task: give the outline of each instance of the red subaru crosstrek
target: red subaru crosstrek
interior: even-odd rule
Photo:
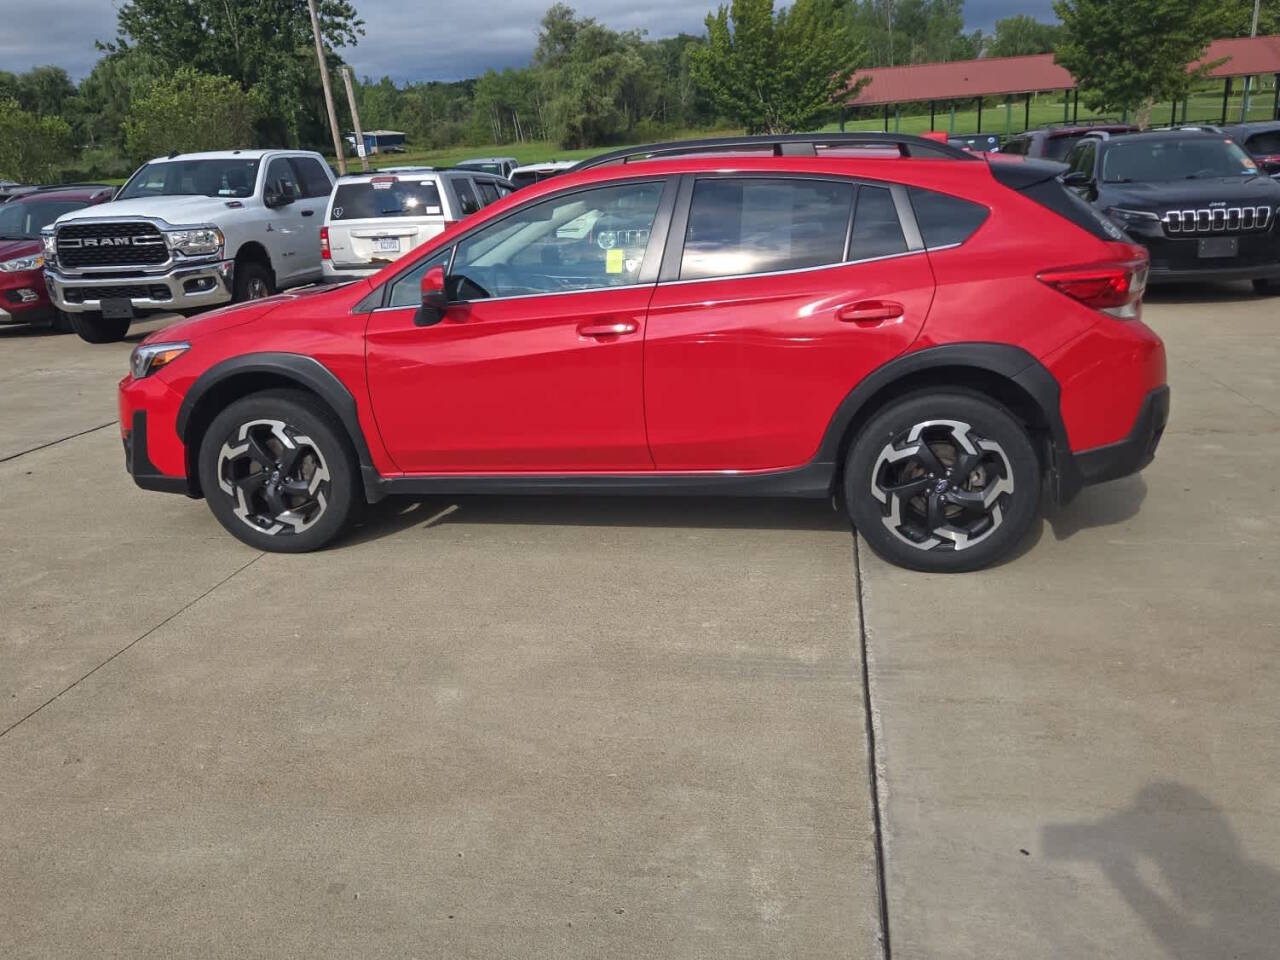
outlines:
[[[945,144],[908,136],[856,134],[733,139],[655,145],[596,157],[567,174],[500,200],[368,279],[230,307],[157,331],[135,350],[118,398],[128,469],[141,487],[203,496],[226,529],[258,549],[310,551],[337,537],[361,505],[389,495],[575,493],[828,497],[840,490],[856,529],[883,557],[916,569],[950,571],[979,568],[1007,554],[1036,518],[1043,492],[1064,502],[1086,485],[1132,473],[1150,462],[1169,413],[1163,344],[1138,318],[1148,264],[1144,249],[1057,183],[1058,164],[991,163]]]

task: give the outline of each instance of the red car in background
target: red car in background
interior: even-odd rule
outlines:
[[[233,306],[159,330],[136,348],[118,394],[127,469],[141,487],[203,497],[226,530],[257,549],[294,552],[319,548],[340,534],[362,505],[389,495],[581,493],[842,498],[857,531],[875,551],[901,566],[932,571],[974,570],[1008,555],[1032,526],[1045,495],[1063,503],[1085,486],[1133,473],[1151,461],[1170,410],[1163,344],[1139,319],[1149,260],[1145,250],[1057,181],[1058,163],[987,163],[982,156],[919,137],[870,134],[785,136],[653,145],[605,155],[493,203],[367,279]]]
[[[69,332],[71,328],[65,317],[55,310],[49,298],[43,274],[44,263],[41,230],[66,213],[110,200],[116,188],[104,185],[47,186],[17,197],[0,206],[0,324],[27,324],[50,325],[60,332]]]

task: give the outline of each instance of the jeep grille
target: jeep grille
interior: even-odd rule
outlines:
[[[1177,235],[1216,233],[1231,233],[1264,231],[1271,226],[1272,208],[1268,206],[1257,206],[1229,207],[1217,207],[1168,211],[1162,221],[1166,235]]]
[[[58,263],[69,268],[134,266],[164,264],[170,256],[163,236],[158,228],[147,222],[73,223],[58,226],[56,234]]]

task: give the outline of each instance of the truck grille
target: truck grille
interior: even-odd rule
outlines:
[[[60,225],[56,230],[58,264],[72,268],[161,265],[170,259],[164,237],[158,228],[147,222],[73,223]]]
[[[169,288],[162,284],[130,284],[128,285],[68,286],[63,288],[63,294],[68,302],[79,303],[99,301],[110,298],[127,298],[133,300],[142,300],[165,301],[171,298]]]
[[[1241,207],[1218,207],[1168,211],[1162,221],[1165,233],[1169,235],[1179,235],[1213,233],[1231,233],[1263,231],[1271,226],[1272,208],[1268,206],[1245,206]]]

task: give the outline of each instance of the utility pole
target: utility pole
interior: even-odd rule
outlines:
[[[353,91],[352,70],[349,65],[344,64],[341,69],[345,86],[357,144],[357,153],[359,154],[363,171],[369,171],[369,162],[360,119]]]
[[[1250,95],[1251,76],[1246,76],[1245,80],[1242,103],[1241,120],[1242,123],[1247,121],[1247,115],[1249,107]],[[1257,33],[1259,14],[1260,0],[1254,0],[1250,38],[1256,37]]]
[[[316,9],[315,0],[308,0],[310,15],[313,31],[319,68],[339,173],[345,175],[346,165],[341,135],[338,128],[334,104]]]

